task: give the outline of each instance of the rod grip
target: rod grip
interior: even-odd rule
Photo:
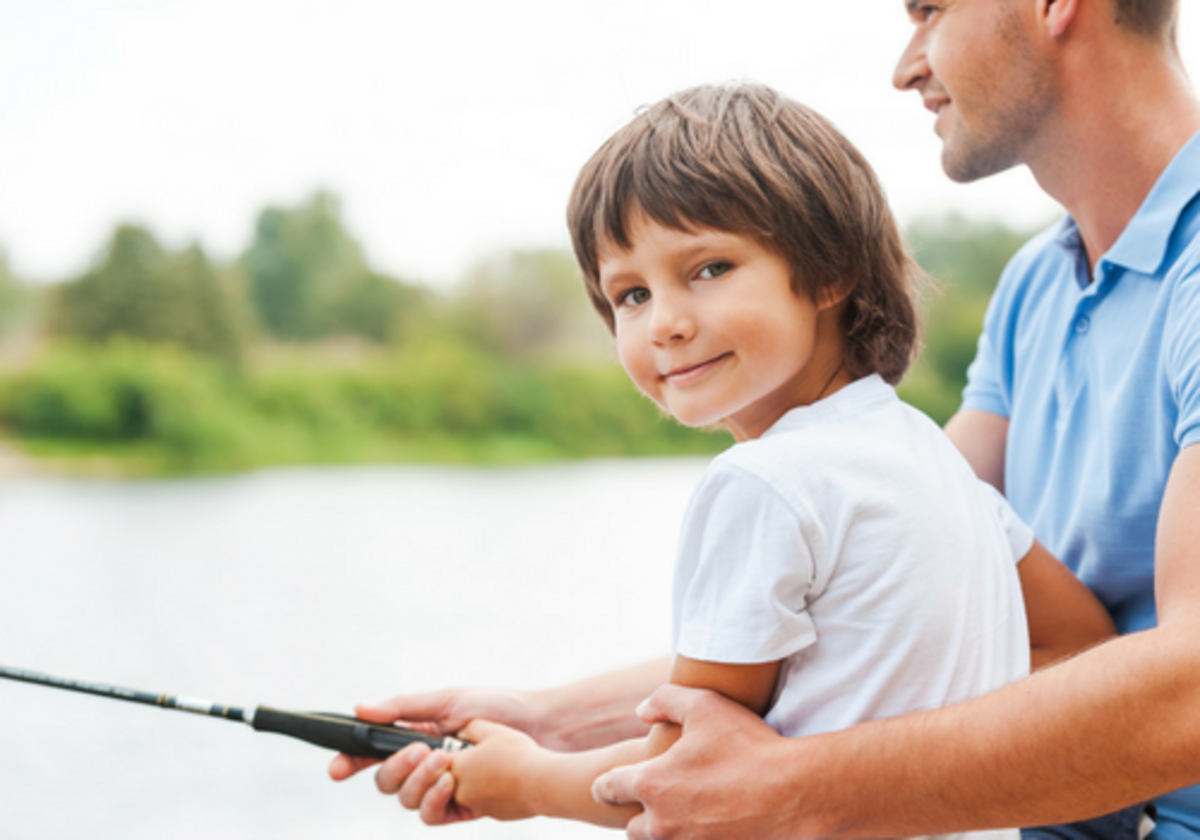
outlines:
[[[408,745],[417,742],[427,743],[431,748],[453,751],[469,746],[469,742],[454,738],[433,735],[415,730],[388,725],[374,724],[357,718],[331,713],[303,713],[283,711],[260,705],[255,711],[252,726],[257,731],[278,733],[354,756],[384,759]]]

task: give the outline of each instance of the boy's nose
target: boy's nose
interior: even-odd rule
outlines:
[[[690,339],[694,335],[695,329],[694,319],[686,306],[673,295],[669,294],[665,295],[660,294],[654,298],[650,322],[650,340],[659,345]]]
[[[893,79],[893,85],[899,90],[919,89],[921,85],[931,74],[926,55],[926,36],[922,28],[917,28],[900,57],[894,70]]]

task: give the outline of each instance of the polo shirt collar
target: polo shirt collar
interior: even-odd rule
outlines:
[[[1160,176],[1138,211],[1117,240],[1101,260],[1150,276],[1156,273],[1166,257],[1168,245],[1183,210],[1200,191],[1200,133],[1196,133],[1181,149]]]

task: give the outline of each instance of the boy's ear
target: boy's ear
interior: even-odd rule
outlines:
[[[855,288],[856,284],[853,280],[843,280],[824,289],[818,294],[815,301],[819,311],[823,311],[835,307],[847,298]]]

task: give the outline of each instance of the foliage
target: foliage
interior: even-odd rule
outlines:
[[[634,389],[612,358],[610,338],[588,302],[570,254],[551,250],[513,252],[480,262],[448,294],[403,283],[373,270],[341,222],[335,198],[321,193],[296,208],[270,208],[260,215],[252,244],[234,267],[214,266],[197,246],[170,253],[144,228],[120,226],[94,269],[53,290],[52,340],[31,364],[0,374],[0,427],[31,451],[79,461],[81,451],[116,458],[123,472],[196,472],[236,470],[271,464],[397,461],[497,461],[718,451],[730,442],[725,434],[692,431],[665,417]],[[943,423],[956,409],[988,298],[1005,262],[1026,236],[1002,226],[949,218],[917,222],[908,232],[918,259],[942,290],[925,300],[925,352],[900,388],[901,395]],[[0,337],[12,307],[28,307],[29,289],[14,281],[0,259]],[[256,318],[271,340],[255,339],[249,324]]]
[[[417,288],[370,270],[360,245],[342,225],[338,202],[331,194],[319,192],[297,208],[268,207],[258,217],[253,240],[242,259],[251,303],[266,333],[276,338],[291,341],[311,341],[341,334],[352,334],[380,342],[396,339],[413,320],[425,298]]]
[[[918,262],[934,278],[938,287],[924,302],[924,349],[919,360],[901,386],[900,393],[940,423],[945,423],[958,407],[962,390],[966,383],[966,371],[975,354],[977,340],[990,296],[1006,263],[1031,234],[1013,230],[1001,224],[971,222],[958,214],[941,218],[917,221],[908,228],[907,234]]]
[[[5,255],[0,251],[0,338],[12,330],[28,309],[31,297],[31,292],[11,274]]]
[[[161,467],[175,472],[241,464],[245,443],[238,408],[228,395],[235,382],[222,367],[170,348],[145,346],[120,339],[98,348],[61,343],[32,367],[4,381],[0,390],[0,419],[18,435],[37,439],[84,440],[121,444],[154,442],[160,449]]]
[[[29,369],[0,379],[0,423],[44,452],[63,452],[80,439],[112,445],[112,453],[136,455],[136,469],[154,472],[207,472],[289,463],[335,463],[398,460],[496,461],[719,451],[729,442],[727,436],[689,430],[662,417],[611,362],[514,366],[451,339],[379,354],[356,366],[331,364],[316,352],[299,350],[235,377],[213,362],[163,347],[119,341],[100,347],[60,344]]]
[[[240,362],[244,350],[245,330],[234,298],[198,245],[174,254],[164,250],[151,233],[140,227],[125,225],[118,227],[97,267],[78,278],[59,286],[54,297],[50,321],[52,333],[60,337],[94,344],[120,338],[171,345],[224,361],[234,367]]]
[[[584,291],[582,277],[572,255],[563,250],[533,250],[503,254],[477,264],[464,279],[441,326],[483,349],[509,359],[533,359],[555,355],[587,355],[608,354],[611,342],[605,327],[592,308]]]

